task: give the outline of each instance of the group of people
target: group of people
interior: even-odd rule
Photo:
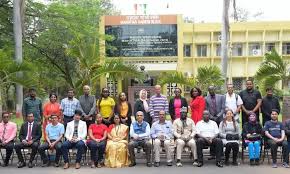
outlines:
[[[108,88],[103,88],[99,100],[90,94],[90,87],[86,85],[83,89],[84,94],[76,100],[73,89],[68,90],[67,96],[58,103],[56,93],[50,94],[48,103],[43,106],[41,99],[37,98],[35,89],[29,89],[30,96],[24,100],[23,107],[24,122],[21,127],[18,136],[19,142],[16,137],[17,131],[17,125],[10,121],[10,114],[5,111],[2,115],[2,121],[0,125],[0,148],[6,149],[6,154],[2,166],[7,166],[14,149],[18,158],[18,169],[27,166],[22,153],[23,148],[31,148],[28,167],[32,168],[35,156],[38,152],[41,157],[43,167],[48,166],[50,162],[47,152],[55,151],[54,166],[59,167],[61,155],[64,162],[64,169],[70,168],[69,150],[73,148],[77,149],[75,169],[79,169],[83,155],[90,149],[91,164],[92,168],[105,166],[110,167],[132,167],[136,165],[135,151],[144,150],[146,158],[146,166],[160,167],[160,152],[165,149],[167,166],[173,166],[173,154],[176,153],[176,166],[181,167],[182,163],[181,159],[183,151],[189,149],[192,157],[194,166],[202,167],[204,163],[203,156],[203,149],[209,148],[211,157],[216,159],[216,166],[230,165],[230,153],[233,153],[232,165],[238,165],[237,159],[241,139],[243,148],[248,148],[249,153],[250,165],[259,165],[260,153],[262,145],[270,148],[273,162],[272,167],[277,168],[277,152],[278,146],[282,146],[283,156],[283,167],[289,168],[289,157],[288,146],[290,139],[290,119],[284,123],[278,121],[280,107],[278,99],[274,97],[272,88],[266,88],[267,95],[263,99],[259,91],[254,89],[252,80],[246,80],[246,89],[237,94],[233,92],[233,84],[228,84],[226,95],[216,94],[214,86],[208,86],[208,95],[203,97],[202,92],[197,86],[190,90],[191,99],[189,103],[182,95],[182,91],[179,87],[174,90],[175,96],[168,101],[166,96],[161,94],[161,85],[155,85],[155,94],[148,98],[146,89],[142,89],[133,107],[128,101],[125,92],[120,92],[117,103],[110,97]],[[261,110],[263,120],[261,125],[259,121],[259,114]],[[242,113],[242,130],[239,123],[240,112]],[[170,115],[171,120],[166,120],[166,115]],[[154,157],[154,162],[151,161],[152,152]],[[44,141],[41,144],[41,137]]]

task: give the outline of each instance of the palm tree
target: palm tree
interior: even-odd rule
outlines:
[[[194,80],[186,77],[184,75],[182,72],[165,72],[164,74],[163,72],[158,80],[158,84],[160,84],[162,86],[166,84],[172,83],[176,83],[180,85],[190,86],[194,86],[195,83]]]
[[[270,52],[265,54],[264,60],[263,61],[260,66],[255,75],[255,79],[264,87],[270,86],[274,86],[280,81],[282,81],[282,89],[284,90],[288,90],[288,83],[290,79],[289,68],[288,70],[289,65],[290,65],[288,61],[284,60],[283,60],[282,56],[279,55],[275,49],[274,49]]]
[[[197,75],[196,80],[197,86],[199,86],[200,87],[202,91],[207,91],[207,88],[211,85],[218,87],[222,86],[224,82],[223,77],[221,71],[217,66],[213,65],[211,66],[207,66],[199,67],[197,71],[198,72]]]

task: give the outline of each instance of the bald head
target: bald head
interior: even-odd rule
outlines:
[[[86,85],[83,87],[83,91],[85,95],[89,95],[90,91],[90,86]]]

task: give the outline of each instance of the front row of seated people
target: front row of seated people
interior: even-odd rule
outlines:
[[[0,147],[6,149],[6,157],[3,166],[7,167],[14,148],[18,158],[18,169],[26,166],[21,149],[26,148],[31,148],[30,157],[28,163],[28,167],[32,168],[34,159],[38,151],[41,157],[43,167],[49,166],[49,159],[45,151],[55,149],[55,167],[59,166],[60,155],[62,155],[64,163],[64,169],[69,168],[69,149],[75,148],[77,150],[75,164],[76,170],[81,167],[80,163],[85,152],[89,147],[91,154],[91,168],[106,166],[109,167],[123,167],[127,166],[131,167],[136,165],[135,152],[135,148],[143,148],[146,156],[146,165],[151,168],[151,152],[153,147],[154,159],[154,167],[160,167],[160,153],[164,147],[166,155],[166,161],[168,166],[172,166],[174,149],[176,144],[176,165],[182,167],[181,155],[185,148],[189,149],[193,158],[193,165],[200,167],[204,165],[203,156],[203,149],[210,148],[210,154],[215,157],[217,167],[223,167],[222,156],[225,155],[225,165],[230,165],[229,159],[231,150],[233,154],[232,165],[238,165],[237,160],[239,149],[239,141],[242,134],[243,145],[248,148],[249,153],[250,165],[259,165],[262,137],[263,132],[260,124],[257,120],[255,113],[249,113],[249,120],[244,126],[241,135],[238,123],[234,119],[233,111],[227,109],[224,120],[219,124],[219,128],[215,121],[210,120],[208,111],[203,111],[203,119],[195,125],[192,119],[187,116],[187,108],[181,108],[181,116],[173,122],[166,120],[164,111],[159,112],[160,119],[152,124],[151,130],[149,124],[143,120],[144,118],[143,112],[140,111],[136,113],[136,121],[131,123],[130,128],[126,124],[121,124],[119,115],[115,115],[113,119],[114,123],[107,128],[103,123],[101,114],[96,116],[96,123],[90,125],[87,133],[87,127],[85,122],[81,120],[82,111],[75,110],[74,120],[68,123],[65,131],[64,125],[58,122],[58,117],[54,115],[50,116],[51,122],[46,128],[46,134],[44,143],[40,144],[41,134],[41,126],[34,122],[34,117],[32,113],[27,115],[27,122],[22,124],[19,134],[19,138],[20,142],[15,142],[16,138],[17,127],[15,123],[9,121],[10,117],[9,113],[2,113],[3,120],[0,124]],[[289,168],[288,142],[285,139],[286,134],[290,137],[290,121],[286,121],[285,125],[278,121],[279,112],[273,109],[271,114],[272,120],[266,122],[264,129],[265,133],[265,137],[264,146],[270,147],[273,161],[272,167],[277,168],[277,148],[282,145],[283,157],[283,167]],[[225,146],[225,153],[222,152]]]

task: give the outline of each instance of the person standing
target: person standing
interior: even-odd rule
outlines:
[[[136,100],[134,107],[134,114],[136,117],[136,113],[139,111],[142,111],[144,116],[144,121],[145,121],[151,125],[152,123],[152,119],[150,115],[149,104],[148,96],[147,96],[148,94],[146,90],[145,89],[141,89],[139,93],[139,99]]]
[[[3,112],[2,115],[2,121],[0,124],[0,151],[3,147],[6,151],[5,159],[3,159],[3,162],[5,162],[1,165],[4,167],[8,166],[10,158],[13,152],[14,146],[14,140],[16,136],[17,132],[17,127],[16,123],[10,121],[10,114],[7,112]]]
[[[171,148],[174,141],[172,122],[170,121],[165,120],[165,113],[164,111],[160,111],[159,114],[159,121],[154,122],[151,129],[151,136],[153,140],[153,149],[155,156],[155,161],[154,165],[155,167],[159,167],[160,165],[160,151],[162,146],[164,146],[166,154],[167,160],[167,166],[172,166],[172,159],[171,152],[172,154]]]
[[[192,99],[190,103],[191,115],[191,117],[195,124],[197,124],[198,121],[202,120],[203,111],[205,110],[206,104],[205,100],[202,96],[202,92],[199,87],[195,87],[191,89],[190,94]]]
[[[77,100],[74,96],[74,91],[73,89],[69,89],[67,92],[67,98],[62,99],[61,103],[61,107],[63,114],[63,119],[65,128],[66,130],[67,123],[72,121],[74,118],[74,114],[76,110],[80,108],[80,105],[79,100]]]
[[[34,121],[34,117],[33,113],[28,113],[26,118],[27,122],[23,123],[21,126],[19,134],[19,138],[20,142],[16,143],[14,148],[19,160],[18,164],[18,168],[22,168],[22,167],[26,166],[21,150],[22,149],[26,147],[30,147],[32,151],[31,151],[28,167],[30,168],[34,167],[32,163],[37,153],[38,148],[40,143],[41,135],[42,137],[42,132],[41,125]]]
[[[101,96],[100,99],[97,100],[97,113],[101,114],[101,115],[103,118],[103,123],[107,126],[109,126],[111,124],[111,120],[114,114],[114,111],[115,103],[114,99],[109,96],[109,89],[107,88],[102,88]]]
[[[178,118],[180,118],[180,110],[182,107],[186,107],[187,109],[188,105],[187,102],[185,98],[181,96],[182,90],[180,88],[176,88],[174,91],[175,95],[175,97],[170,99],[169,104],[169,113],[171,117],[172,122],[173,121]]]
[[[280,122],[278,120],[279,111],[276,109],[272,109],[271,114],[271,120],[266,122],[265,125],[264,130],[265,128],[265,134],[268,139],[267,142],[271,149],[271,154],[273,163],[272,166],[273,168],[277,168],[277,152],[278,146],[282,146],[283,162],[282,166],[286,168],[289,168],[289,157],[288,144],[286,140],[285,139],[285,130],[284,125]]]
[[[81,120],[80,119],[82,115],[82,111],[77,109],[75,112],[73,119],[74,119],[67,124],[67,127],[65,132],[65,136],[66,140],[63,144],[61,148],[64,162],[64,169],[68,169],[69,167],[69,160],[68,156],[69,150],[75,147],[77,150],[76,159],[76,163],[75,168],[78,169],[81,167],[80,164],[82,158],[82,154],[85,153],[86,149],[85,140],[86,142],[87,131],[86,122],[85,122]]]
[[[240,94],[239,94],[243,102],[242,109],[242,125],[244,125],[244,123],[248,122],[248,117],[250,112],[254,112],[255,113],[257,117],[257,121],[259,122],[259,109],[261,105],[262,101],[261,93],[253,88],[253,81],[251,80],[247,80],[246,83],[246,89],[240,92]]]
[[[237,94],[233,92],[233,86],[232,84],[228,84],[227,87],[227,93],[225,95],[225,108],[228,109],[232,110],[233,112],[235,121],[238,123],[241,121],[239,121],[240,113],[243,102],[240,96]]]
[[[277,109],[280,113],[280,104],[278,98],[277,99],[274,95],[273,97],[273,91],[272,87],[267,87],[266,89],[266,93],[267,93],[265,97],[263,97],[261,106],[262,118],[262,125],[264,126],[266,122],[271,120],[271,113],[272,109]]]
[[[117,114],[119,115],[121,119],[121,123],[123,124],[127,124],[125,125],[130,126],[132,121],[131,122],[132,110],[131,104],[127,101],[127,97],[125,93],[123,92],[122,91],[119,95],[118,102],[116,105],[114,111],[115,109],[115,114]],[[114,120],[110,121],[113,122],[113,121]]]
[[[51,115],[56,115],[58,118],[59,122],[62,122],[62,116],[61,107],[59,103],[57,101],[57,95],[55,93],[51,93],[49,96],[49,102],[44,105],[43,112],[43,116],[44,118],[42,127],[43,135],[43,136],[46,141],[46,126],[50,123],[49,119],[51,118]]]
[[[213,86],[209,86],[208,89],[208,94],[205,98],[206,104],[206,110],[208,110],[210,115],[209,114],[209,118],[217,123],[218,126],[220,123],[223,119],[223,117],[225,109],[225,99],[223,95],[217,94],[215,92],[215,87]]]
[[[49,160],[46,154],[45,150],[51,149],[55,149],[56,150],[55,161],[55,167],[59,167],[59,161],[61,153],[62,140],[64,133],[64,125],[60,123],[57,115],[51,115],[50,120],[51,118],[51,123],[47,125],[45,133],[46,133],[45,140],[45,141],[38,149],[38,151],[41,157],[42,162],[42,167],[45,167],[49,165]]]
[[[80,107],[79,109],[83,112],[82,119],[82,120],[86,122],[87,126],[88,129],[91,124],[95,123],[96,117],[95,119],[96,107],[96,101],[95,96],[91,95],[90,94],[90,86],[86,85],[83,88],[83,92],[84,94],[79,97]]]
[[[29,113],[33,113],[34,117],[34,121],[38,123],[39,124],[43,123],[42,122],[43,113],[42,108],[42,102],[40,98],[36,97],[36,90],[34,88],[30,88],[29,91],[29,97],[25,98],[23,103],[22,112],[22,116],[23,114],[24,121],[26,121],[25,119]]]
[[[159,120],[159,111],[162,110],[166,112],[167,115],[168,113],[168,108],[169,106],[168,101],[166,96],[161,94],[161,87],[160,85],[156,85],[155,88],[155,95],[154,95],[150,98],[149,105],[150,111],[150,115],[152,119],[152,123]]]

